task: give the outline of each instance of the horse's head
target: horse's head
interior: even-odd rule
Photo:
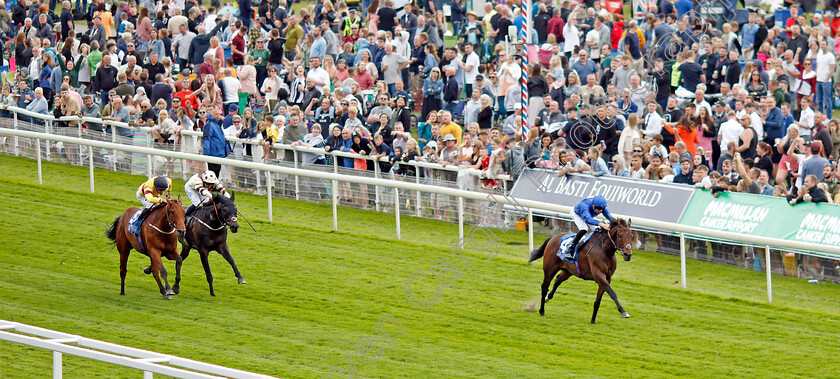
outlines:
[[[625,261],[630,261],[632,254],[632,244],[635,239],[630,227],[630,220],[617,219],[611,223],[609,234],[611,239],[615,245],[616,249],[620,251],[623,256]]]
[[[235,193],[231,192],[231,198],[218,194],[214,195],[214,201],[217,207],[218,216],[223,224],[229,226],[232,233],[236,233],[238,230],[237,213],[237,209],[234,203],[235,199]]]
[[[170,227],[174,229],[179,237],[183,236],[186,230],[185,223],[185,214],[180,195],[176,201],[167,196],[166,208],[165,209],[167,221]]]

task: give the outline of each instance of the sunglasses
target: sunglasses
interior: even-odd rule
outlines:
[[[240,121],[233,121],[234,124],[239,124],[242,122]]]
[[[205,114],[208,112],[204,111],[199,111],[198,114]]]
[[[634,153],[640,153],[643,151],[641,150],[633,150]]]

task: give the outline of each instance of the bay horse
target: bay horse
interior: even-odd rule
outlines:
[[[175,287],[179,285],[181,277],[180,271],[182,263],[182,257],[178,254],[177,243],[177,236],[185,233],[184,217],[184,211],[180,196],[176,201],[168,197],[166,202],[153,207],[147,218],[143,222],[141,227],[142,243],[142,248],[137,237],[129,231],[129,222],[133,215],[142,208],[136,207],[129,208],[120,215],[106,231],[107,237],[114,242],[120,254],[120,266],[121,288],[120,295],[125,295],[125,280],[127,269],[127,263],[130,252],[133,249],[149,257],[151,262],[150,271],[153,275],[165,300],[169,300],[174,293],[169,285],[166,272],[161,261],[162,257],[175,261],[176,273]],[[162,275],[165,286],[160,281]]]
[[[230,198],[219,194],[214,194],[209,203],[196,209],[186,221],[186,233],[178,238],[182,246],[180,255],[185,261],[193,248],[198,251],[203,265],[211,296],[215,296],[213,285],[213,277],[209,264],[209,251],[217,251],[231,265],[239,284],[246,284],[245,280],[239,271],[231,255],[227,242],[227,227],[234,233],[238,232],[237,211],[234,203],[235,195],[232,191]],[[179,287],[177,283],[173,289],[176,294],[179,293]],[[144,272],[149,273],[150,267]]]
[[[543,263],[544,278],[541,288],[541,304],[539,312],[541,316],[545,316],[544,307],[546,302],[552,298],[559,285],[572,276],[577,276],[584,280],[594,280],[599,286],[591,320],[594,325],[603,293],[607,292],[617,306],[622,318],[629,318],[629,315],[620,304],[616,294],[610,285],[612,276],[615,272],[617,264],[615,253],[618,249],[622,254],[625,261],[630,261],[632,254],[631,245],[634,240],[634,235],[630,228],[630,220],[617,219],[610,224],[609,230],[598,228],[588,240],[579,244],[577,265],[560,259],[556,254],[560,246],[562,235],[556,235],[547,239],[541,246],[531,252],[528,263],[542,257]],[[559,273],[550,294],[548,290],[552,279]]]

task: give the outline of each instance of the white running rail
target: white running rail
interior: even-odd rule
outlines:
[[[0,340],[53,351],[53,379],[59,379],[63,377],[62,355],[66,354],[135,369],[143,371],[143,379],[150,379],[156,374],[188,379],[229,378],[254,379],[268,379],[273,377],[159,353],[125,346],[29,325],[0,319]]]

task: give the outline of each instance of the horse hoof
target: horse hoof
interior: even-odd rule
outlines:
[[[173,290],[169,289],[171,290],[167,290],[165,295],[168,296],[174,295],[176,294]]]
[[[239,284],[246,284],[246,280],[243,278],[239,278],[238,281]]]
[[[541,317],[544,317],[545,316],[545,312],[541,310],[540,313],[539,311]]]
[[[151,269],[152,268],[148,267],[144,269],[143,268],[143,272],[148,275],[149,274],[151,274]]]
[[[593,320],[592,322],[591,320],[591,324],[595,324],[597,323]]]
[[[171,300],[171,296],[169,294],[165,294],[164,296],[163,294],[163,300]]]
[[[630,318],[630,316],[627,312],[623,312],[621,315],[622,318]]]
[[[178,294],[180,293],[180,288],[178,287],[173,287],[172,290],[173,293],[177,295]]]

